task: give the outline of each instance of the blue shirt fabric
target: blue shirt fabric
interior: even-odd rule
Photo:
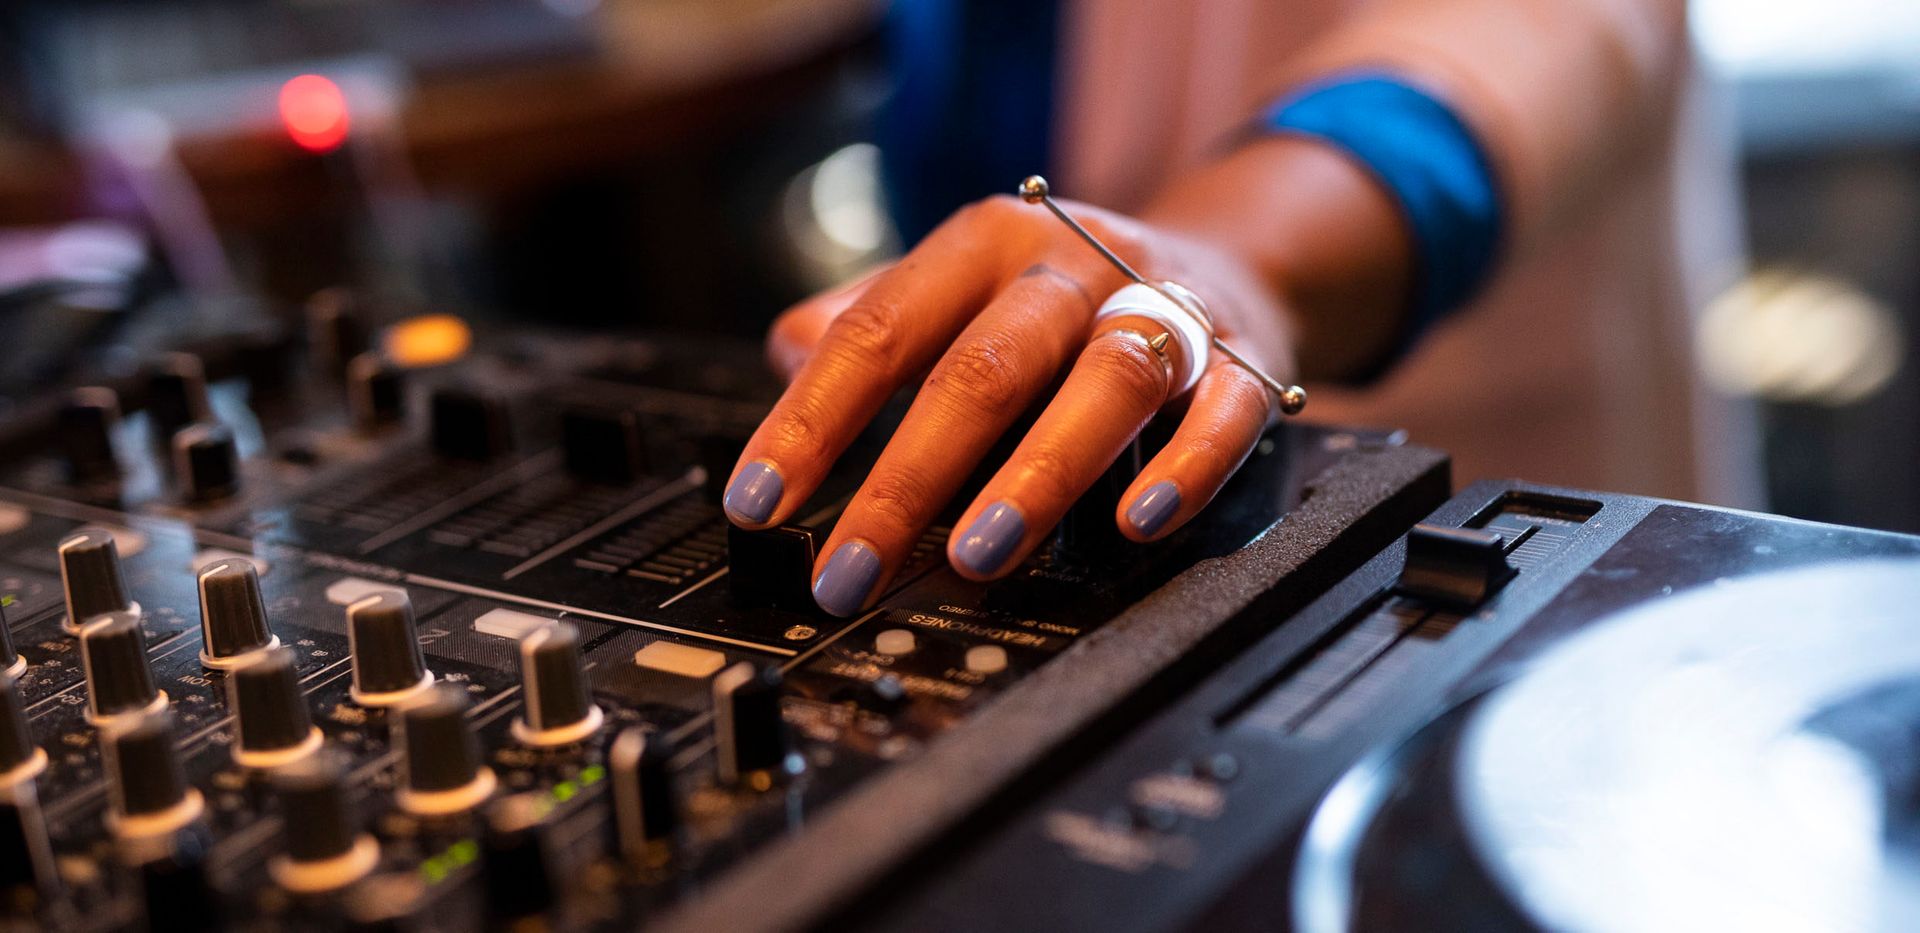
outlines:
[[[993,193],[1012,191],[1020,178],[1048,170],[1059,33],[1060,0],[894,0],[886,23],[895,88],[881,114],[878,131],[888,203],[904,242],[915,244],[956,208]],[[1431,325],[1470,299],[1490,275],[1502,237],[1504,203],[1489,158],[1470,128],[1443,101],[1393,74],[1363,73],[1330,77],[1279,100],[1263,115],[1258,130],[1316,137],[1347,152],[1387,190],[1407,223],[1415,259],[1412,294],[1397,343],[1358,380],[1374,379],[1400,358]]]
[[[1012,192],[1023,177],[1048,170],[1053,116],[1059,0],[894,0],[886,24],[894,89],[880,115],[878,134],[888,203],[904,243],[914,244],[956,208],[993,193]]]

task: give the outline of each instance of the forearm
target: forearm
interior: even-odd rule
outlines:
[[[1680,0],[1409,0],[1370,9],[1274,71],[1269,99],[1281,99],[1298,86],[1344,72],[1387,71],[1432,92],[1464,122],[1484,149],[1500,195],[1503,258],[1525,249],[1564,217],[1577,212],[1618,161],[1658,133],[1685,50],[1684,5]],[[1327,142],[1291,137],[1258,139],[1168,185],[1144,213],[1145,219],[1207,238],[1234,251],[1258,270],[1295,312],[1301,367],[1315,378],[1348,376],[1389,352],[1401,332],[1412,291],[1418,288],[1417,258],[1402,210],[1366,168]]]

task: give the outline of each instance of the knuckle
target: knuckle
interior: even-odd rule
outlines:
[[[1149,349],[1131,340],[1108,339],[1098,341],[1088,348],[1088,361],[1104,389],[1118,393],[1121,400],[1129,404],[1132,410],[1154,410],[1165,401],[1168,379],[1166,371],[1158,356]]]
[[[782,453],[798,462],[824,462],[832,456],[827,432],[828,415],[815,404],[805,401],[782,406],[768,421],[765,426],[773,443]]]
[[[895,532],[909,534],[926,521],[926,514],[934,505],[934,494],[917,470],[891,470],[872,475],[863,487],[858,505],[868,520]]]
[[[930,381],[941,394],[952,397],[973,411],[981,412],[998,411],[1023,402],[1025,380],[1017,363],[1019,343],[1004,333],[991,333],[968,339],[952,348],[939,365]]]
[[[863,299],[841,314],[832,324],[829,331],[830,343],[837,353],[850,358],[854,364],[869,370],[883,373],[892,372],[903,342],[903,316],[898,307],[884,302]]]
[[[1053,443],[1035,444],[1022,458],[1023,485],[1037,497],[1034,501],[1058,503],[1062,506],[1069,504],[1084,491],[1084,485],[1080,480],[1075,469],[1076,458],[1063,448]]]

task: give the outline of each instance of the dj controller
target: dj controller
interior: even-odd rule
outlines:
[[[0,905],[15,926],[63,929],[887,929],[1478,928],[1570,925],[1560,887],[1579,907],[1583,805],[1616,790],[1577,734],[1627,755],[1600,688],[1639,682],[1681,724],[1705,702],[1662,676],[1752,661],[1736,637],[1810,593],[1834,593],[1867,644],[1902,644],[1920,582],[1920,540],[1643,498],[1490,482],[1451,495],[1447,458],[1390,432],[1278,426],[1199,521],[1151,547],[1127,543],[1111,529],[1115,502],[1141,452],[1127,456],[1017,573],[985,586],[948,570],[941,524],[870,610],[849,619],[820,613],[808,594],[815,548],[878,448],[885,426],[860,443],[792,526],[747,533],[726,522],[717,495],[778,387],[737,348],[688,340],[487,333],[456,360],[408,369],[365,349],[366,322],[336,306],[305,340],[181,347],[16,409],[0,428]],[[1913,753],[1848,717],[1785,708],[1781,731],[1812,728],[1876,762]],[[1685,614],[1639,625],[1636,650],[1587,644],[1611,616],[1685,604]],[[1871,683],[1898,682],[1911,649],[1874,651]],[[1892,810],[1920,798],[1919,766],[1882,790]],[[1559,774],[1566,799],[1545,800],[1514,774]],[[1633,682],[1622,657],[1655,665]],[[1788,578],[1782,594],[1743,588]]]

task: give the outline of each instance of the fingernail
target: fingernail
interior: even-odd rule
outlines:
[[[1006,561],[1024,535],[1026,528],[1024,519],[1017,509],[1005,502],[997,502],[985,509],[960,538],[954,549],[955,557],[975,574],[986,575],[996,572]]]
[[[860,541],[851,541],[842,545],[835,551],[813,584],[813,593],[817,603],[823,610],[838,616],[849,616],[858,611],[865,602],[881,571],[881,562],[878,554],[870,547]]]
[[[730,517],[740,524],[758,525],[768,521],[781,498],[784,488],[784,480],[773,466],[763,461],[753,461],[743,467],[728,487],[723,499],[723,507]]]
[[[1150,486],[1139,495],[1126,512],[1126,518],[1140,535],[1150,537],[1159,532],[1180,507],[1181,497],[1172,481],[1161,481]]]

